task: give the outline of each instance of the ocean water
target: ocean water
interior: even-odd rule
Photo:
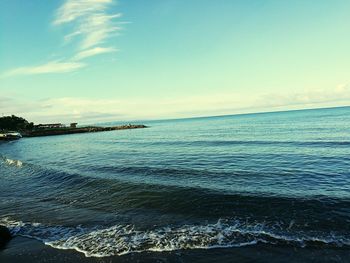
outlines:
[[[264,245],[271,248],[282,247],[289,249],[328,249],[348,253],[348,259],[340,258],[338,262],[346,262],[350,257],[350,107],[339,108],[173,120],[144,122],[149,128],[143,129],[22,139],[17,141],[0,143],[0,223],[8,226],[15,235],[32,238],[58,249],[72,249],[91,257],[121,257],[138,252],[160,255],[165,252],[195,251],[206,256],[205,251],[219,249],[223,253],[244,247]]]

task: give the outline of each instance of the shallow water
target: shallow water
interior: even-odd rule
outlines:
[[[230,248],[263,244],[296,248],[350,250],[350,107],[314,110],[147,122],[150,128],[75,135],[29,138],[0,144],[0,223],[5,224],[17,235],[34,238],[58,249],[74,249],[90,257],[118,256],[138,252],[180,251],[193,249]]]

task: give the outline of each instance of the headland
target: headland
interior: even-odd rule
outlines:
[[[43,124],[39,124],[35,125],[33,122],[29,122],[23,118],[12,115],[13,116],[5,116],[0,118],[0,139],[7,140],[18,139],[22,137],[35,137],[46,136],[63,135],[83,133],[100,132],[119,130],[134,129],[147,128],[147,125],[137,124],[128,124],[116,126],[103,127],[99,126],[81,126],[79,127],[77,123],[70,123],[69,125],[65,125],[60,123]]]
[[[72,134],[83,133],[100,132],[109,131],[120,130],[133,129],[146,128],[148,127],[144,125],[128,124],[129,125],[124,125],[109,127],[88,126],[84,127],[72,127],[74,128],[68,127],[59,128],[41,129],[36,129],[27,131],[23,131],[22,134],[23,137],[35,137],[44,136],[63,135]]]

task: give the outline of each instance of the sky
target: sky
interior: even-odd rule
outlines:
[[[177,118],[298,109],[344,106],[350,105],[350,0],[298,0],[290,1],[268,0],[59,0],[0,0],[0,115],[16,114],[35,122],[92,123],[109,121]]]

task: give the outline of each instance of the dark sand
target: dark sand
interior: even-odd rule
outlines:
[[[293,249],[286,247],[278,247],[263,245],[243,247],[241,248],[198,250],[192,250],[168,252],[151,252],[137,253],[121,256],[101,258],[86,258],[84,255],[73,250],[60,250],[49,247],[38,241],[26,238],[16,237],[0,252],[0,263],[13,263],[56,262],[124,262],[235,262],[239,263],[252,262],[266,262],[270,263],[279,262],[293,262],[297,263],[308,262],[350,262],[350,250],[345,248],[331,249],[301,248]]]

